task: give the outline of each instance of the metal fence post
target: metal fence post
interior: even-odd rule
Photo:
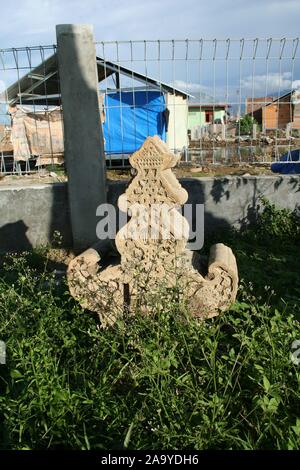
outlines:
[[[226,139],[226,125],[224,124],[221,125],[222,133],[222,140],[225,141]]]
[[[79,250],[89,247],[96,239],[96,210],[99,205],[106,202],[106,170],[103,138],[100,117],[98,89],[98,78],[96,60],[96,52],[94,42],[92,25],[79,25],[67,24],[56,26],[58,62],[64,123],[64,141],[65,157],[68,179],[68,190],[71,220],[74,248]]]

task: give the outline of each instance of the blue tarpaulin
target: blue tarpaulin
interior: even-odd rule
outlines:
[[[166,107],[164,95],[158,91],[125,91],[106,94],[104,102],[105,108],[105,121],[103,125],[105,142],[105,148],[106,154],[129,154],[137,150],[148,136],[158,135],[164,142],[166,139],[166,124],[165,113]]]
[[[271,169],[274,173],[287,174],[300,174],[300,149],[296,149],[289,152],[285,154],[281,157],[279,162],[274,163],[271,165]],[[289,163],[284,163],[287,162]]]

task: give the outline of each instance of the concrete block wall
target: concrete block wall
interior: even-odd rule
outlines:
[[[62,183],[57,184],[11,185],[0,185],[0,251],[13,251],[24,250],[50,243],[53,238],[54,231],[59,231],[62,236],[62,240],[63,246],[72,246],[72,235],[70,223],[68,196],[66,184]]]
[[[205,214],[205,235],[233,226],[237,228],[241,227],[253,220],[259,209],[259,198],[262,194],[279,207],[293,209],[300,204],[300,176],[256,176],[240,177],[224,177],[186,178],[181,180],[181,184],[189,192],[188,204],[204,204]],[[69,210],[67,183],[24,185],[5,185],[1,183],[0,188],[0,251],[27,249],[48,243],[52,240],[54,231],[59,231],[62,237],[63,246],[72,246],[72,239]],[[116,206],[119,195],[123,193],[127,185],[126,181],[108,182],[107,200]],[[84,214],[82,214],[82,222],[84,225]]]

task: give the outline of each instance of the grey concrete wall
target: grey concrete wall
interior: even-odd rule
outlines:
[[[258,213],[262,207],[260,200],[260,196],[264,196],[279,208],[285,208],[293,210],[300,205],[300,176],[257,176],[239,177],[234,176],[230,177],[220,177],[212,178],[208,177],[195,179],[185,179],[180,181],[189,194],[188,204],[203,203],[205,208],[205,235],[214,232],[220,228],[228,228],[232,226],[240,228],[254,221]]]
[[[300,176],[270,176],[250,177],[202,178],[190,178],[182,179],[181,183],[189,193],[188,203],[195,204],[204,204],[205,210],[205,234],[207,235],[220,229],[227,228],[231,226],[240,227],[253,220],[259,209],[259,196],[263,195],[279,207],[293,209],[300,204]],[[70,225],[67,183],[22,186],[8,186],[0,185],[0,249],[4,251],[9,249],[14,250],[36,246],[50,242],[55,229],[61,233],[64,246],[71,246],[72,240]],[[118,197],[125,189],[127,184],[124,180],[120,182],[109,182],[107,196],[108,202],[116,205]],[[82,214],[82,222],[84,225],[84,214]]]
[[[9,186],[0,185],[0,251],[29,249],[38,246],[48,244],[53,238],[53,232],[56,230],[61,233],[63,246],[72,246],[72,238],[70,224],[68,196],[66,184],[62,183],[52,184],[21,185]]]
[[[219,228],[228,228],[232,226],[240,228],[253,221],[261,208],[261,204],[259,199],[262,194],[278,207],[294,210],[297,205],[300,205],[300,176],[262,176],[258,177],[254,176],[240,177],[235,176],[223,177],[184,178],[180,180],[183,187],[188,191],[189,197],[187,203],[192,205],[199,204],[204,204],[205,212],[205,235],[215,232]],[[108,195],[108,201],[116,205],[118,196],[123,192],[126,187],[126,182],[113,182],[109,184]]]

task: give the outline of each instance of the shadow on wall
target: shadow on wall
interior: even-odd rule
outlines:
[[[193,220],[192,229],[195,230],[196,228],[196,222],[194,218],[195,214],[194,206],[198,204],[204,205],[204,238],[220,229],[222,231],[230,229],[230,225],[228,221],[223,217],[217,217],[212,214],[207,208],[207,204],[206,195],[204,189],[204,182],[198,179],[189,178],[180,180],[180,182],[183,187],[188,193],[188,199],[186,203],[193,206]]]
[[[21,219],[19,221],[7,224],[1,227],[0,228],[0,253],[4,254],[7,253],[24,252],[28,252],[32,251],[33,247],[29,240],[27,236],[28,227]],[[43,268],[44,270],[46,258],[40,253],[36,252],[34,260],[32,258],[30,263],[34,263],[36,267]],[[60,271],[65,269],[65,263],[48,259],[47,262],[47,267],[50,269]]]
[[[242,206],[240,202],[240,210],[243,215],[238,220],[239,228],[244,231],[249,225],[253,224],[257,221],[258,217],[261,207],[260,198],[263,194],[257,187],[257,180],[255,177],[252,182],[247,179],[242,177],[237,179],[236,186],[237,189],[240,188],[240,190],[245,191],[246,186],[252,185],[250,192],[250,196]]]
[[[26,234],[28,230],[27,225],[22,221],[24,220],[19,220],[19,221],[7,224],[1,227],[0,228],[0,252],[15,251],[21,251],[19,250],[27,251],[32,249],[32,245],[29,240]]]
[[[289,184],[292,187],[290,188],[296,192],[300,192],[300,182],[299,178],[296,178],[294,177],[290,179]]]
[[[213,181],[212,188],[210,192],[210,196],[216,205],[221,204],[225,215],[226,202],[230,200],[230,205],[228,205],[228,212],[226,215],[230,221],[229,226],[234,226],[242,230],[256,222],[259,213],[261,209],[260,197],[263,195],[263,191],[259,189],[257,183],[258,181],[256,177],[242,177],[230,178],[215,178]],[[274,190],[278,189],[280,182],[276,185],[276,181],[274,185]]]
[[[230,197],[230,192],[228,189],[228,179],[226,178],[217,178],[219,179],[214,179],[212,188],[211,193],[211,195],[213,199],[216,203],[219,203],[223,197],[225,197],[227,201]]]
[[[1,193],[2,203],[0,207],[0,252],[13,251],[18,252],[31,249],[40,246],[51,245],[55,238],[59,238],[63,247],[72,247],[72,237],[70,225],[68,198],[65,184],[58,184],[38,186],[25,186],[20,189],[8,188]],[[58,237],[54,237],[55,232],[61,235]]]
[[[259,214],[262,211],[263,205],[260,197],[264,196],[277,206],[284,208],[294,209],[293,204],[297,204],[296,200],[292,201],[296,193],[300,191],[300,183],[298,177],[275,177],[263,176],[259,177],[253,176],[242,176],[233,178],[214,178],[211,190],[206,195],[206,202],[211,198],[215,204],[215,210],[218,211],[218,206],[222,207],[223,213],[226,211],[226,217],[230,222],[230,226],[234,225],[241,230],[256,222]]]

